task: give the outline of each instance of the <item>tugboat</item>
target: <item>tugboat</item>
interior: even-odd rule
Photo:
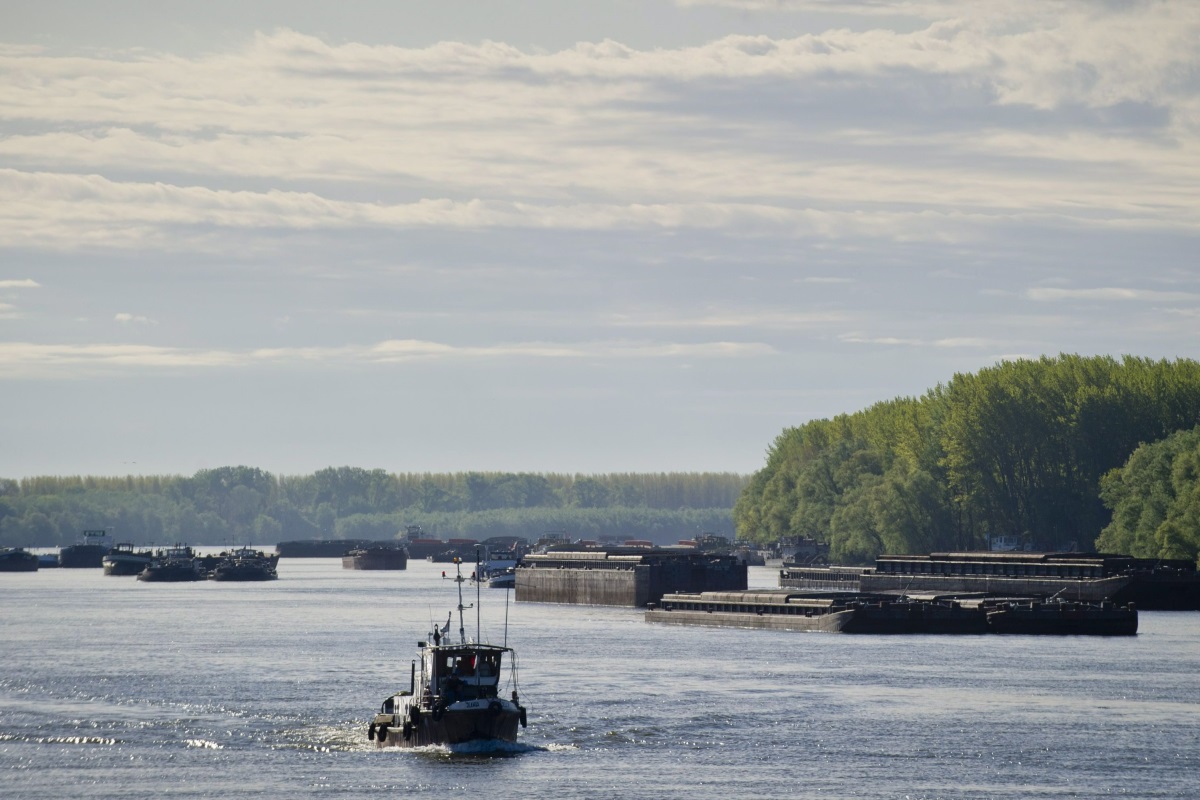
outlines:
[[[104,575],[121,576],[136,575],[143,571],[151,562],[153,555],[152,550],[136,551],[132,543],[118,543],[101,559]]]
[[[201,567],[199,559],[193,549],[185,545],[178,545],[157,551],[151,561],[137,577],[138,581],[153,582],[183,582],[204,580],[206,576]]]
[[[432,745],[455,745],[476,741],[516,742],[518,726],[525,727],[527,719],[526,708],[518,702],[516,652],[510,647],[479,643],[477,599],[477,641],[467,641],[463,624],[462,577],[461,563],[458,559],[456,580],[458,586],[459,642],[448,643],[451,616],[441,628],[435,626],[428,641],[418,642],[419,658],[412,663],[409,689],[387,697],[368,726],[368,739],[375,742],[378,748],[391,747],[409,748]],[[510,698],[501,697],[499,686],[506,654],[509,658],[509,684],[512,688]]]
[[[208,575],[209,579],[219,581],[261,581],[277,579],[276,565],[278,560],[278,555],[265,553],[248,547],[244,547],[221,554],[220,559]]]

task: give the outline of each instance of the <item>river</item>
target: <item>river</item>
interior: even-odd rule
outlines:
[[[1200,612],[1143,612],[1137,637],[864,636],[651,625],[634,609],[506,602],[505,591],[482,589],[478,626],[483,639],[518,649],[522,702],[530,712],[518,746],[480,752],[376,750],[366,737],[368,721],[385,695],[407,686],[415,646],[457,603],[453,582],[440,577],[445,566],[413,561],[404,572],[357,572],[332,559],[283,559],[273,583],[148,584],[87,569],[0,574],[0,796],[7,798],[309,797],[652,798],[1192,798],[1200,791]],[[775,586],[775,569],[751,568],[751,586]],[[469,609],[465,627],[474,636],[477,610]]]

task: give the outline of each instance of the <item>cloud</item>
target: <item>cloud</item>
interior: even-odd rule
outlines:
[[[1064,300],[1104,301],[1193,302],[1200,300],[1200,294],[1185,292],[1170,292],[1120,287],[1113,287],[1078,289],[1046,287],[1035,287],[1028,290],[1027,295],[1030,299],[1040,302],[1048,302]]]
[[[13,131],[0,140],[1,245],[62,251],[87,248],[245,250],[247,240],[286,230],[415,227],[570,230],[709,229],[731,236],[880,237],[895,241],[972,242],[1015,226],[1195,231],[1200,220],[1190,189],[1200,181],[1200,107],[1194,77],[1200,69],[1200,8],[1175,4],[969,3],[852,4],[854,11],[916,17],[914,29],[836,29],[792,36],[730,35],[692,46],[637,49],[614,41],[585,42],[553,52],[525,50],[499,42],[443,42],[419,48],[329,42],[290,29],[261,34],[226,50],[194,58],[146,51],[51,55],[26,46],[0,49],[0,70],[21,78],[0,85],[0,106]],[[841,4],[779,3],[781,10],[840,9]]]
[[[121,312],[114,316],[115,321],[124,325],[132,324],[149,325],[154,325],[158,322],[144,316]]]
[[[421,361],[539,359],[591,359],[608,360],[742,358],[776,355],[774,348],[762,343],[721,341],[697,343],[610,341],[563,344],[531,342],[481,346],[457,345],[421,340],[386,340],[367,346],[262,348],[249,350],[196,349],[162,346],[118,344],[44,344],[0,341],[0,376],[10,379],[83,377],[102,373],[159,370],[184,370],[273,366],[284,367],[318,363],[337,367],[383,365]]]
[[[794,330],[820,328],[832,324],[846,323],[852,316],[844,312],[781,312],[764,309],[708,313],[697,315],[674,315],[667,313],[646,312],[641,314],[622,313],[612,317],[611,324],[620,327],[671,328],[749,328],[783,330]]]
[[[950,337],[928,340],[917,338],[893,337],[873,337],[859,333],[840,335],[839,340],[847,343],[858,344],[870,344],[887,346],[926,347],[949,349],[969,349],[992,348],[1012,344],[1003,340],[980,337]]]
[[[14,289],[37,288],[41,288],[41,284],[31,279],[0,279],[0,289]]]

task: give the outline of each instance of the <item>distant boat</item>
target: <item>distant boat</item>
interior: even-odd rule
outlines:
[[[0,572],[36,572],[39,567],[39,560],[37,556],[22,548],[1,548],[0,553]]]
[[[515,567],[498,570],[490,573],[487,578],[489,588],[505,588],[503,589],[515,588]]]
[[[393,544],[376,544],[353,550],[342,557],[343,568],[361,570],[403,570],[407,568],[408,554],[403,545]]]
[[[208,578],[217,581],[260,581],[273,580],[278,577],[276,567],[279,556],[275,554],[269,554],[246,547],[222,553],[217,564],[209,571]]]
[[[136,576],[150,564],[153,554],[152,550],[135,551],[133,543],[118,543],[102,557],[103,570],[105,575],[120,576]]]
[[[83,530],[82,538],[80,543],[62,548],[59,554],[59,565],[64,568],[101,568],[103,557],[112,548],[112,543],[106,530]]]
[[[178,545],[157,551],[151,561],[137,577],[139,581],[152,582],[183,582],[204,580],[206,576],[201,567],[200,560],[192,548],[185,545]]]
[[[418,642],[419,661],[413,663],[409,689],[387,697],[368,726],[368,738],[379,747],[414,747],[430,745],[452,745],[481,740],[516,742],[518,727],[526,724],[526,708],[519,703],[515,654],[511,648],[467,640],[463,624],[462,576],[460,563],[455,580],[458,584],[459,642],[448,643],[450,616],[443,627],[435,626],[427,641]],[[506,656],[513,686],[510,698],[500,697],[499,686]]]

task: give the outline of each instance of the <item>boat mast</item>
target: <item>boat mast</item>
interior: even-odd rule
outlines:
[[[460,619],[460,644],[466,645],[463,611],[472,606],[463,606],[462,585],[464,581],[461,571],[461,558],[455,556],[455,561],[457,572],[455,580],[458,586],[458,593],[459,601],[457,607]]]
[[[476,608],[477,626],[476,643],[481,643],[480,615],[481,611],[481,598],[480,594],[481,588],[482,576],[480,556],[480,551],[477,547],[476,552],[476,571],[475,569],[477,595]]]

